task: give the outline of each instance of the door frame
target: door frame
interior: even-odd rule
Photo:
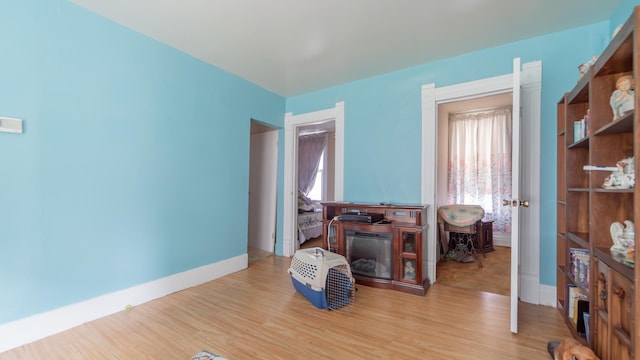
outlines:
[[[521,258],[519,275],[520,279],[520,299],[525,302],[540,305],[540,232],[539,228],[540,218],[540,142],[542,65],[541,60],[522,64],[521,81],[522,97],[521,102],[523,119],[521,132],[528,135],[521,139],[522,173],[521,197],[530,200],[530,205],[522,219],[521,232],[520,253],[527,253],[526,257]],[[421,201],[428,206],[428,222],[435,225],[429,227],[427,233],[427,274],[433,283],[436,278],[436,265],[439,257],[437,253],[437,184],[437,176],[433,176],[437,169],[438,144],[437,111],[439,104],[465,100],[508,92],[512,92],[513,82],[512,73],[494,77],[437,88],[434,83],[422,85],[422,162]]]
[[[331,121],[335,121],[335,165],[334,174],[335,178],[334,191],[334,201],[343,201],[344,187],[344,102],[337,102],[333,108],[297,115],[290,113],[285,113],[284,175],[283,243],[283,256],[293,256],[296,250],[297,236],[297,175],[298,135],[299,127]]]
[[[272,253],[275,252],[276,232],[277,182],[278,134],[278,129],[270,125],[251,119],[249,186],[249,199],[248,246]],[[258,161],[254,156],[260,157]],[[259,130],[254,132],[254,128]]]

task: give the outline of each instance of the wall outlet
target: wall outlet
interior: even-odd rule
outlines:
[[[22,119],[6,117],[0,117],[0,132],[21,133],[23,132],[22,121]]]

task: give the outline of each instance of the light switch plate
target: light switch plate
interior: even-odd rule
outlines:
[[[0,117],[0,132],[21,133],[23,132],[22,123],[22,119],[6,117]]]

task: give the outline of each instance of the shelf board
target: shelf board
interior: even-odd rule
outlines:
[[[557,303],[557,307],[560,312],[564,315],[565,313],[564,301],[560,299],[558,299]]]
[[[629,111],[620,118],[607,124],[599,129],[594,133],[595,136],[604,135],[626,133],[632,133],[634,129],[634,111]]]
[[[594,247],[593,255],[608,266],[624,276],[625,277],[633,282],[634,278],[634,269],[615,260],[611,255],[609,248],[605,247]]]
[[[576,243],[581,247],[586,248],[584,249],[589,249],[589,233],[577,232],[568,232],[567,235],[568,235],[568,239]]]
[[[567,282],[572,284],[573,285],[574,285],[586,294],[588,294],[590,293],[588,288],[586,288],[583,286],[579,284],[580,283],[570,276],[566,276]]]
[[[583,345],[588,346],[586,339],[583,334],[578,334],[576,326],[571,319],[564,315],[564,319],[574,338]]]
[[[566,276],[566,272],[565,268],[567,268],[563,265],[559,266],[558,265],[558,269],[563,276]]]
[[[569,149],[576,148],[588,148],[589,146],[589,136],[587,136],[573,143],[568,146]]]
[[[568,95],[567,98],[567,103],[572,104],[581,103],[585,103],[589,101],[589,83],[592,78],[592,72],[590,71],[579,79],[576,85]]]
[[[568,188],[567,191],[570,192],[588,192],[591,190],[588,188]]]
[[[593,190],[594,192],[603,193],[634,193],[634,188],[626,189],[612,189],[598,188],[594,188]]]

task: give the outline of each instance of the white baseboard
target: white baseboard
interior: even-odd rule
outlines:
[[[529,303],[538,305],[540,303],[540,299],[539,288],[540,288],[539,279],[537,276],[526,274],[520,274],[520,292],[519,297],[521,301]]]
[[[529,276],[521,276],[521,284],[520,300],[529,303],[539,305],[555,307],[557,306],[556,299],[556,287],[547,285],[539,284],[539,280],[537,277]]]
[[[160,279],[115,292],[39,314],[0,325],[0,353],[38,340],[83,324],[124,310],[129,306],[136,306],[153,300],[224,276],[248,268],[248,255],[244,254],[239,256],[179,273]]]
[[[511,247],[511,238],[510,233],[496,232],[494,232],[493,237],[493,242],[494,246]]]
[[[546,306],[557,307],[556,292],[556,287],[554,286],[541,284],[540,287],[540,304]]]

